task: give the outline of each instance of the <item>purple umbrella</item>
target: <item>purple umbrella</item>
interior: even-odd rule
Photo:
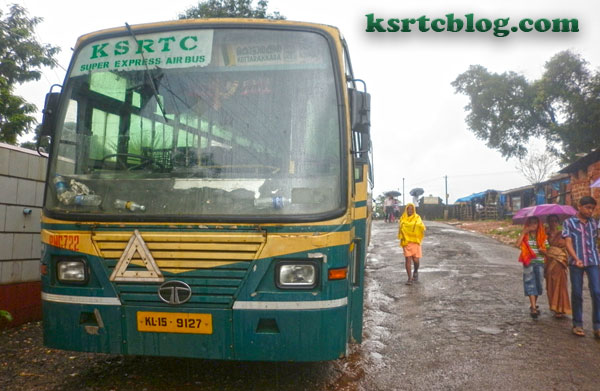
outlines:
[[[543,222],[545,222],[547,216],[552,215],[557,215],[560,221],[577,214],[577,210],[569,205],[551,204],[541,204],[520,209],[513,217],[513,224],[524,224],[529,217],[538,217]]]
[[[597,180],[590,185],[590,187],[600,188],[600,178],[597,179]]]

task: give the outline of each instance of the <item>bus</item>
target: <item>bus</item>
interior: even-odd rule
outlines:
[[[182,20],[111,28],[79,37],[63,85],[47,94],[41,132],[51,140],[42,219],[42,249],[41,266],[44,345],[52,348],[83,352],[254,361],[325,361],[347,356],[351,344],[360,343],[362,331],[364,268],[371,220],[372,156],[370,137],[370,96],[363,81],[354,77],[347,44],[336,27],[300,22],[232,18]]]

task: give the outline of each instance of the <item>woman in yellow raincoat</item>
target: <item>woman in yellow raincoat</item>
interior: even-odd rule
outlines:
[[[406,270],[408,277],[406,284],[409,285],[418,280],[418,275],[419,261],[422,256],[421,244],[426,228],[421,218],[416,212],[414,203],[407,204],[399,221],[399,225],[398,238],[404,253]],[[414,263],[414,272],[411,271]]]

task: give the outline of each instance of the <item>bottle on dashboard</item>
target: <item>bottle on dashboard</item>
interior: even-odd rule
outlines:
[[[116,199],[114,203],[114,207],[117,209],[126,209],[133,212],[136,211],[145,211],[145,206],[139,204],[132,201],[127,201],[119,199]]]

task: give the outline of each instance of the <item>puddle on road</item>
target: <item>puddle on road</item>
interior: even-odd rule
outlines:
[[[360,347],[355,349],[345,360],[339,360],[335,362],[336,370],[341,374],[334,382],[329,384],[326,388],[327,391],[362,391],[366,389],[360,385],[360,381],[365,377],[365,368],[367,368],[367,360],[362,353],[363,350]]]
[[[366,298],[368,303],[375,304],[380,304],[384,303],[387,304],[392,303],[394,299],[381,291],[379,283],[375,281],[371,281],[366,288]]]
[[[418,269],[419,273],[425,273],[436,272],[440,272],[449,271],[443,268],[424,267],[422,267]]]
[[[361,346],[351,345],[351,352],[345,360],[340,360],[336,368],[340,373],[339,378],[327,387],[327,391],[365,391],[369,389],[361,385],[366,373],[374,373],[387,366],[382,353],[386,346],[386,342],[390,337],[390,329],[384,325],[388,317],[392,316],[389,312],[388,306],[399,298],[392,297],[383,292],[377,280],[371,279],[365,287],[365,304],[363,340]]]
[[[463,234],[463,235],[472,233],[472,231],[457,230],[455,229],[443,228],[438,231],[442,232],[451,233]]]
[[[496,335],[502,333],[502,330],[496,327],[478,327],[477,330],[486,334]]]

